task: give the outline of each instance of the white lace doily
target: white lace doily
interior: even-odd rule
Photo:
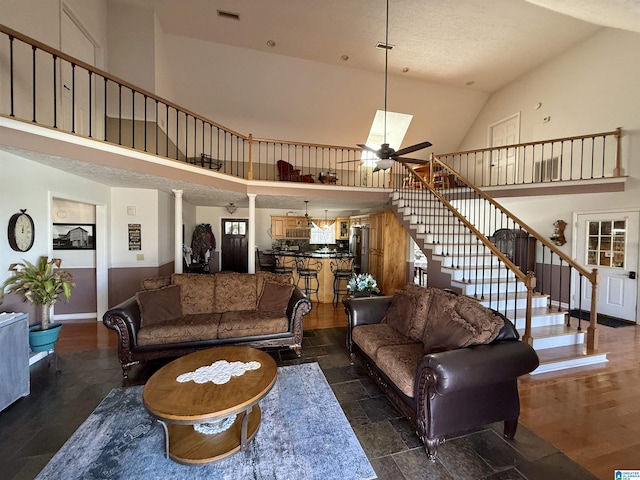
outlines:
[[[227,383],[233,376],[241,376],[247,371],[260,369],[261,365],[258,361],[244,362],[229,362],[225,360],[219,360],[210,365],[197,368],[195,371],[185,373],[178,376],[176,380],[181,383],[192,381],[199,384],[211,382],[219,385]]]
[[[237,415],[232,415],[232,416],[218,421],[199,424],[194,424],[194,430],[202,434],[209,435],[220,433],[227,430],[232,426],[236,419]]]

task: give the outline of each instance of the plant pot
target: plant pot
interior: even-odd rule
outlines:
[[[34,325],[29,328],[29,343],[32,352],[39,352],[53,350],[58,339],[62,325],[61,323],[51,323],[48,329],[42,330],[41,325]]]

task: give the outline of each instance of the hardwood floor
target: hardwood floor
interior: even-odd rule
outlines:
[[[568,371],[523,377],[520,381],[521,409],[520,422],[532,430],[599,478],[606,479],[613,478],[614,469],[640,469],[640,370],[640,328],[635,325],[616,329],[599,325],[600,350],[608,353],[609,362],[603,366],[582,367]],[[59,352],[68,352],[117,347],[117,335],[103,326],[101,322],[84,321],[80,322],[65,322],[57,347]],[[346,318],[341,304],[336,308],[329,304],[318,304],[314,302],[312,311],[305,319],[305,331],[342,326],[346,326]]]

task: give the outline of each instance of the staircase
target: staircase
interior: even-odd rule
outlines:
[[[521,336],[525,333],[526,304],[527,290],[525,284],[501,264],[498,257],[487,252],[482,242],[453,214],[434,196],[415,194],[411,188],[399,188],[391,194],[391,207],[428,260],[428,285],[440,288],[449,288],[475,299],[483,305],[497,310],[513,321]],[[606,353],[599,352],[588,354],[585,343],[585,330],[587,326],[583,321],[582,330],[577,329],[577,319],[572,326],[566,326],[566,313],[550,302],[548,295],[534,292],[532,300],[532,328],[533,346],[540,359],[540,366],[531,374],[537,374],[607,362]]]

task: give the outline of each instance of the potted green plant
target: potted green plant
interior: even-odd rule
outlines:
[[[50,323],[51,306],[62,296],[69,302],[71,295],[71,289],[76,287],[70,272],[60,269],[61,259],[57,258],[49,259],[45,256],[41,256],[37,262],[33,264],[25,260],[21,263],[12,264],[9,269],[13,274],[2,285],[0,294],[9,293],[22,295],[25,300],[40,306],[41,310],[41,324],[30,327],[29,335],[31,348],[33,352],[51,350],[58,338],[61,324],[57,323]]]

